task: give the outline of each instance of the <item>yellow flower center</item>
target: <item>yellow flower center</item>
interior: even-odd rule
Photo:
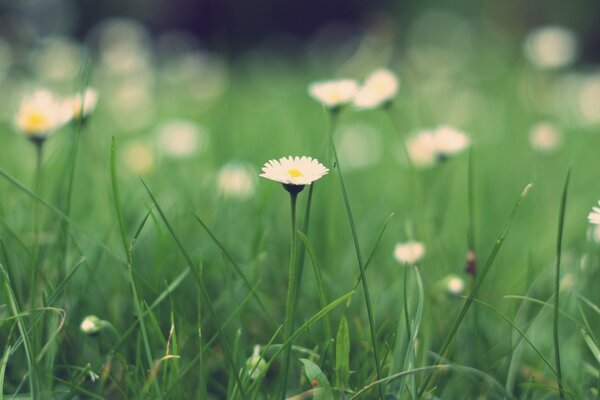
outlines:
[[[49,121],[47,115],[41,112],[37,111],[33,111],[26,116],[25,121],[25,130],[28,132],[39,132],[47,130],[49,127]]]
[[[297,169],[293,168],[292,168],[287,171],[287,173],[288,175],[293,178],[302,177],[304,176],[302,172]]]

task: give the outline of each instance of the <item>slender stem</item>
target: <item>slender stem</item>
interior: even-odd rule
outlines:
[[[331,118],[329,136],[332,150],[337,170],[337,174],[343,197],[351,229],[360,272],[362,285],[364,294],[368,317],[375,364],[376,368],[377,380],[381,380],[382,376],[377,347],[376,333],[375,326],[366,277],[364,265],[360,249],[358,237],[354,221],[350,204],[343,179],[342,172],[333,136],[337,119],[337,112],[330,112]],[[383,389],[378,385],[379,394],[379,398],[383,400]]]
[[[562,381],[562,377],[559,344],[558,323],[559,307],[560,271],[563,230],[568,188],[570,179],[571,167],[569,167],[564,186],[561,199],[559,215],[559,222],[557,240],[556,257],[557,255],[556,265],[555,288],[554,309],[553,328],[554,348],[555,352],[556,374],[558,387],[561,400],[565,399],[564,391]]]
[[[297,296],[298,291],[296,277],[297,279],[297,261],[296,216],[297,192],[289,191],[290,195],[291,213],[290,260],[286,306],[286,312],[284,324],[284,333],[283,337],[285,341],[289,339],[294,329],[293,323]],[[281,389],[279,398],[285,399],[287,386],[288,373],[290,364],[292,349],[291,341],[286,347],[284,355],[283,373]]]
[[[34,199],[33,210],[32,214],[33,238],[32,259],[33,263],[32,268],[30,305],[33,309],[36,305],[38,277],[39,273],[38,256],[40,244],[41,226],[40,217],[39,219],[40,208],[37,199]],[[34,193],[42,198],[42,170],[43,148],[43,141],[33,141],[36,153],[36,163],[34,179]]]

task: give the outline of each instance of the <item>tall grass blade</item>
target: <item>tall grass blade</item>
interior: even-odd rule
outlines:
[[[565,399],[562,382],[562,378],[559,341],[558,325],[560,289],[560,269],[562,249],[562,242],[567,195],[571,172],[571,167],[569,167],[565,181],[561,198],[559,215],[557,241],[556,252],[556,265],[555,288],[553,328],[554,350],[555,354],[556,374],[558,387],[561,400]]]
[[[379,358],[375,324],[364,265],[362,257],[358,235],[344,181],[335,143],[334,136],[337,114],[331,112],[331,119],[329,135],[331,147],[333,153],[337,171],[337,175],[341,190],[350,226],[357,258],[366,306],[371,338],[375,366],[377,379],[381,379],[382,375]],[[383,400],[383,389],[378,385],[379,398]]]
[[[439,353],[441,357],[447,357],[447,352],[466,314],[474,300],[477,293],[492,265],[505,239],[513,219],[532,186],[530,183],[522,191],[513,208],[501,232],[496,241],[494,246],[483,267],[473,284],[472,289],[460,310],[449,332],[444,341]],[[429,384],[433,376],[431,373],[426,379],[419,393],[419,398],[429,388]]]

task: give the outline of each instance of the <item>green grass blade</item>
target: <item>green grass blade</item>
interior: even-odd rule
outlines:
[[[554,309],[553,317],[553,331],[554,347],[556,370],[557,383],[561,400],[565,399],[562,383],[562,378],[559,341],[558,326],[560,289],[560,271],[562,248],[562,242],[567,195],[571,172],[571,168],[569,167],[562,192],[559,215],[556,251],[556,265]]]
[[[343,390],[349,387],[349,383],[350,369],[349,365],[350,349],[350,336],[348,324],[345,316],[342,316],[336,337],[335,358],[336,362],[335,366],[336,386],[337,387]]]
[[[321,272],[315,255],[314,250],[307,236],[303,232],[297,231],[298,235],[301,239],[309,255],[315,276],[320,304],[321,308],[325,307],[328,301],[325,289],[323,283]],[[325,318],[325,333],[328,340],[332,338],[332,328],[331,321],[328,314],[323,318]]]
[[[483,267],[473,284],[472,289],[460,310],[449,332],[444,341],[439,353],[441,357],[447,357],[446,353],[448,350],[466,314],[474,300],[477,293],[492,265],[505,239],[512,222],[525,197],[526,197],[532,185],[528,184],[522,191],[513,208],[501,232],[496,241],[494,246]],[[429,374],[419,393],[419,398],[427,390],[433,375]]]
[[[111,172],[111,183],[112,187],[113,199],[120,235],[124,253],[126,257],[128,255],[129,249],[126,231],[124,225],[118,186],[116,163],[116,140],[113,135],[111,142],[110,162]]]
[[[38,369],[29,336],[28,331],[22,318],[17,318],[17,325],[24,344],[28,368],[28,376],[31,398],[35,400],[40,398],[41,394],[39,383]],[[10,309],[14,316],[21,314],[19,305],[12,287],[10,279],[7,271],[0,262],[0,269],[3,275],[5,294],[9,303]]]
[[[326,376],[318,366],[314,363],[308,359],[303,358],[299,360],[304,364],[306,374],[313,387],[312,396],[313,400],[334,400],[333,391],[328,380]]]
[[[377,342],[376,331],[374,319],[366,275],[359,242],[358,235],[345,185],[333,135],[335,130],[336,114],[331,113],[331,124],[329,134],[330,142],[337,170],[337,175],[342,194],[343,199],[349,222],[356,254],[365,300],[373,350],[373,355],[375,366],[377,379],[381,379],[382,375],[380,365]],[[383,400],[383,389],[378,385],[379,394],[379,398]]]

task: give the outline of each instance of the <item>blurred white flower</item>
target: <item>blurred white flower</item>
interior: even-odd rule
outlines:
[[[73,116],[76,119],[80,118],[84,119],[90,115],[95,109],[97,105],[98,99],[98,93],[94,88],[88,87],[82,94],[80,93],[74,95],[66,99],[65,98],[66,106],[72,110]]]
[[[590,124],[600,124],[600,74],[594,74],[583,79],[578,95],[578,109],[584,122]]]
[[[376,108],[391,102],[396,95],[399,84],[398,79],[394,73],[386,69],[378,69],[370,74],[363,85],[358,91],[354,97],[354,104],[357,108],[364,109],[371,109]]]
[[[412,165],[421,168],[429,167],[435,164],[437,160],[437,155],[434,136],[432,131],[421,131],[408,137],[405,142],[407,152]]]
[[[457,296],[461,295],[464,291],[465,287],[465,283],[463,279],[456,275],[448,275],[444,280],[444,285],[446,290],[449,294]]]
[[[443,125],[432,131],[429,130],[421,131],[407,138],[405,142],[408,155],[412,164],[417,167],[429,167],[442,160],[448,157],[463,151],[470,145],[470,140],[466,134],[452,127]]]
[[[39,89],[23,97],[17,113],[15,117],[14,122],[16,129],[30,139],[37,141],[42,141],[52,133],[71,119],[72,113],[70,109],[64,105],[64,102],[59,99],[49,91],[45,89]]]
[[[80,329],[83,333],[91,335],[95,334],[105,327],[106,322],[94,315],[89,315],[84,318],[80,325]]]
[[[547,122],[540,122],[532,127],[529,133],[529,141],[532,148],[536,151],[542,153],[550,153],[557,149],[560,145],[562,140],[560,130],[554,124]]]
[[[591,239],[595,241],[596,243],[600,243],[600,224],[596,225],[595,225],[591,228],[590,235]]]
[[[450,126],[443,125],[437,128],[434,133],[434,139],[437,155],[443,157],[453,155],[463,151],[465,149],[470,145],[470,140],[466,134]]]
[[[126,167],[135,174],[140,175],[146,175],[152,171],[155,167],[156,161],[156,156],[153,148],[144,142],[136,141],[128,144],[123,153],[122,158]]]
[[[402,264],[415,264],[423,258],[425,254],[425,245],[421,242],[413,241],[409,241],[404,243],[396,243],[394,250],[394,256],[397,261]]]
[[[160,148],[165,154],[173,157],[182,158],[192,156],[193,154],[206,148],[208,140],[208,135],[205,129],[192,121],[180,119],[167,122],[157,128],[157,134],[158,144]]]
[[[217,176],[217,188],[219,193],[225,197],[238,198],[242,199],[249,197],[254,194],[256,181],[254,170],[249,166],[236,163],[230,163],[222,167]]]
[[[571,31],[565,28],[557,26],[545,26],[547,27],[538,28],[529,33],[524,42],[524,52],[529,61],[537,67],[543,69],[557,69],[572,64],[576,57],[578,49],[577,40],[575,34]]]
[[[600,225],[600,207],[593,207],[591,212],[588,214],[588,218],[589,222],[593,224]],[[599,206],[600,204],[600,200],[599,202]]]
[[[341,80],[318,82],[314,83],[309,86],[309,93],[312,98],[322,103],[329,108],[335,108],[351,102],[358,88],[356,81],[347,79]]]
[[[264,164],[262,168],[263,173],[259,176],[288,185],[293,185],[302,186],[310,184],[330,172],[326,167],[317,160],[307,156],[297,157],[288,156],[290,157],[283,157],[278,160],[273,159]]]

